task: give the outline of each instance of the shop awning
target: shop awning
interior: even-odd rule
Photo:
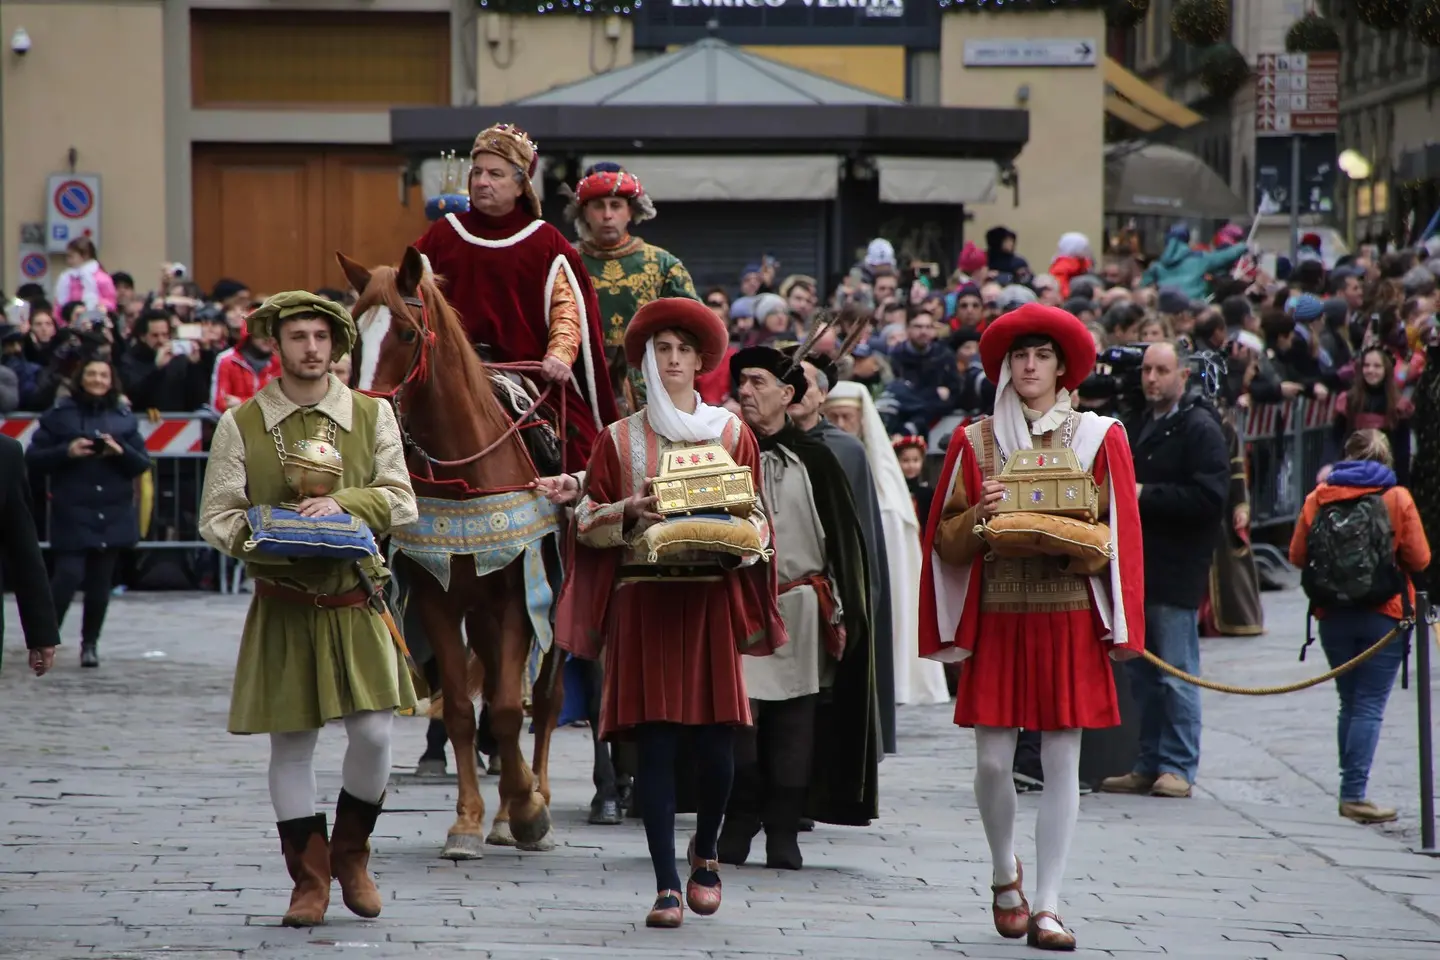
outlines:
[[[1112,58],[1106,57],[1103,62],[1103,78],[1113,92],[1106,97],[1105,106],[1107,112],[1147,133],[1167,124],[1184,129],[1200,123],[1203,119],[1199,114],[1158,91]]]
[[[993,161],[957,159],[880,156],[875,159],[879,174],[879,200],[888,203],[935,203],[958,204],[990,203],[995,200],[1000,167]]]
[[[639,179],[656,202],[676,201],[831,200],[838,194],[839,171],[844,158],[837,155],[775,155],[767,156],[721,155],[607,155],[584,157],[581,162],[582,169],[602,160],[620,162]]]

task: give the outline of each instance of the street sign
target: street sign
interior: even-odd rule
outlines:
[[[46,285],[50,267],[49,258],[43,246],[21,243],[17,250],[20,275],[22,283],[36,283]]]
[[[1261,53],[1257,58],[1255,133],[1262,137],[1304,134],[1335,133],[1338,127],[1339,71],[1339,52],[1306,53]]]
[[[1300,138],[1300,175],[1298,205],[1300,214],[1326,215],[1334,213],[1338,147],[1335,133]],[[1285,140],[1275,137],[1257,139],[1255,158],[1255,202],[1258,210],[1267,198],[1279,207],[1269,212],[1289,211],[1291,207],[1292,145]]]
[[[51,253],[63,253],[68,243],[82,237],[87,237],[99,245],[101,202],[99,177],[94,175],[76,174],[52,174],[47,181],[47,212],[45,238],[46,250]]]
[[[983,68],[1004,67],[1018,68],[1039,67],[1094,67],[1097,62],[1097,43],[1096,39],[1058,38],[1044,39],[968,39],[964,41],[962,64],[967,67]]]

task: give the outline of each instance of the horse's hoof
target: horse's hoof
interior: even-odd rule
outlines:
[[[490,775],[499,776],[502,771],[502,762],[498,753],[489,758],[486,772]]]
[[[514,811],[511,811],[511,828],[517,845],[524,849],[539,849],[539,846],[552,831],[551,818],[547,807],[542,804],[538,806],[538,814],[529,820],[516,819]]]
[[[444,758],[438,759],[423,759],[418,762],[414,773],[418,777],[443,777],[447,775],[447,764]]]
[[[539,841],[532,843],[517,843],[517,848],[522,851],[529,852],[548,852],[554,850],[557,845],[554,829],[550,829]]]
[[[454,861],[482,859],[484,855],[482,838],[478,835],[470,834],[450,833],[447,838],[446,844],[442,852],[442,858]]]
[[[516,838],[512,831],[511,824],[507,821],[498,821],[493,824],[490,832],[485,841],[488,844],[507,847],[516,845]]]

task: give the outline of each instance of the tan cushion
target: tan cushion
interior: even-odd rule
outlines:
[[[769,560],[771,552],[763,547],[758,529],[750,521],[728,516],[706,516],[702,517],[679,517],[659,522],[646,529],[635,544],[636,548],[645,551],[648,563],[661,563],[668,555],[685,551],[712,551],[743,557],[756,557]]]
[[[1111,560],[1110,530],[1107,525],[1051,514],[1015,512],[994,516],[986,523],[977,526],[976,530],[995,556],[1011,558],[1042,556],[1060,556],[1072,558],[1065,572],[1081,575],[1098,574]]]

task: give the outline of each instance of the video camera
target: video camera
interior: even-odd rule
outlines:
[[[1106,410],[1115,412],[1124,417],[1142,408],[1145,403],[1141,378],[1143,359],[1148,343],[1131,343],[1108,348],[1098,356],[1095,371],[1078,387],[1081,398],[1092,401],[1103,401]],[[1187,364],[1191,372],[1189,392],[1197,392],[1213,403],[1220,395],[1227,375],[1226,358],[1222,353],[1207,350],[1190,353]]]

